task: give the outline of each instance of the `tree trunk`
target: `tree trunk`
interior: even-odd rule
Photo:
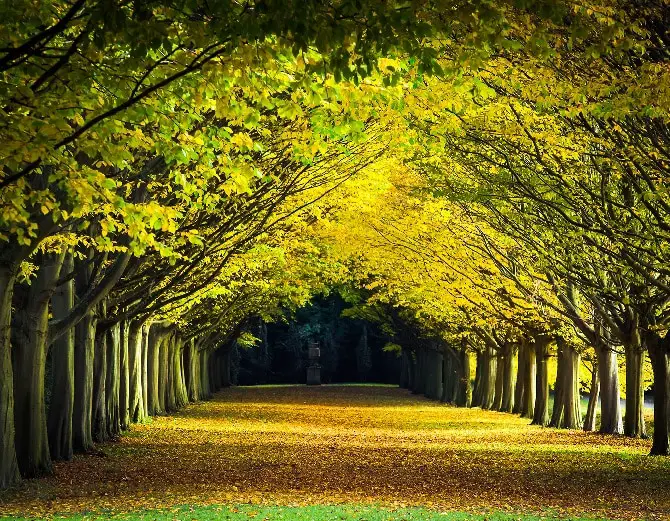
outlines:
[[[219,350],[213,351],[211,356],[212,362],[213,371],[214,391],[217,392],[221,389],[222,385],[221,372],[221,366],[219,358]]]
[[[403,349],[401,352],[400,375],[399,380],[399,387],[403,389],[408,389],[408,356],[407,351]]]
[[[11,356],[10,340],[12,305],[13,294],[16,277],[16,267],[2,265],[0,269],[0,420],[0,489],[9,487],[19,482],[20,478],[15,446],[14,402],[13,385],[13,372]]]
[[[199,358],[195,340],[190,340],[185,347],[185,367],[188,368],[186,378],[186,382],[189,401],[194,402],[199,401],[199,376],[198,372],[199,362]]]
[[[482,376],[482,409],[492,409],[494,404],[496,383],[497,363],[497,358],[492,348],[487,347],[484,353]]]
[[[148,382],[147,393],[148,415],[153,416],[164,413],[161,403],[160,394],[161,387],[159,379],[161,360],[161,353],[162,345],[168,340],[158,324],[153,324],[150,328],[147,347],[148,355],[148,362],[147,373]]]
[[[459,394],[461,385],[462,371],[462,361],[460,358],[459,351],[451,348],[446,356],[449,356],[451,360],[450,371],[450,403],[456,405],[459,398]]]
[[[93,440],[96,442],[103,442],[109,440],[107,424],[106,395],[105,384],[106,386],[107,362],[107,337],[106,332],[98,330],[95,335],[94,369],[93,376],[93,395],[92,428]],[[101,316],[105,318],[104,302],[101,308]]]
[[[464,407],[470,407],[472,400],[472,391],[470,383],[470,357],[465,347],[463,347],[458,353],[460,365],[459,371],[458,392],[455,402],[457,406]]]
[[[223,348],[221,357],[222,361],[222,384],[223,388],[227,388],[231,386],[231,376],[230,372],[231,366],[231,348]],[[197,353],[196,356],[197,359]]]
[[[143,421],[149,416],[148,411],[148,387],[149,383],[148,378],[148,341],[150,326],[150,322],[145,321],[143,325],[142,332],[141,357],[141,377],[142,391],[141,400]]]
[[[45,368],[48,344],[48,335],[49,303],[55,288],[64,259],[64,253],[52,255],[45,255],[37,276],[28,289],[16,294],[15,326],[12,332],[13,361],[15,373],[14,384],[14,395],[15,405],[14,416],[16,437],[15,442],[17,457],[21,474],[25,477],[35,477],[51,473],[52,469],[48,440],[45,401]]]
[[[73,418],[74,396],[74,353],[75,331],[73,327],[51,344],[52,372],[51,400],[49,408],[47,424],[50,454],[53,460],[71,460],[73,456]],[[69,280],[57,288],[52,297],[52,314],[54,319],[60,319],[67,316],[74,304],[74,280]],[[65,275],[71,273],[74,268],[73,254],[70,250],[65,257],[61,271]]]
[[[566,350],[566,365],[569,369],[566,373],[566,378],[564,384],[564,407],[562,428],[578,429],[582,426],[581,403],[579,369],[581,362],[581,356],[576,350],[568,346]]]
[[[452,362],[450,354],[448,352],[442,357],[441,380],[441,394],[440,401],[444,403],[451,403],[453,399],[451,391],[452,387],[451,382],[451,378],[453,373],[452,366]]]
[[[597,350],[598,358],[598,367],[601,385],[601,424],[599,432],[611,434],[622,434],[623,428],[620,401],[620,394],[618,374],[617,354],[606,346],[602,346]]]
[[[535,339],[536,380],[536,394],[534,407],[532,424],[546,426],[549,422],[549,392],[548,369],[549,348],[550,340],[548,337],[540,336]]]
[[[523,373],[517,377],[523,380],[523,391],[521,399],[520,413],[522,417],[526,418],[533,419],[534,415],[534,409],[536,398],[536,387],[537,383],[536,378],[536,355],[535,351],[531,345],[524,344],[522,349],[523,353]]]
[[[184,348],[183,343],[180,338],[175,347],[174,362],[175,365],[174,370],[175,377],[174,381],[175,387],[175,404],[178,409],[183,408],[188,402],[188,396],[185,384],[183,364],[183,356]]]
[[[558,351],[559,361],[554,408],[554,412],[550,426],[562,428],[577,429],[581,427],[580,395],[579,394],[579,375],[580,355],[571,347],[565,343],[563,339],[558,338]]]
[[[169,334],[160,344],[159,359],[158,388],[159,410],[163,413],[168,413],[167,404],[167,397],[168,391],[167,386],[168,380],[169,352],[173,334]]]
[[[121,335],[120,322],[107,329],[107,376],[105,384],[108,434],[112,440],[121,434],[120,400],[119,394],[120,390],[120,355]]]
[[[144,321],[133,321],[130,326],[129,333],[129,413],[131,420],[136,423],[144,421],[144,410],[142,392],[143,392],[142,375],[142,354],[143,332]]]
[[[625,346],[626,372],[626,394],[624,424],[624,435],[632,437],[647,437],[644,416],[644,403],[643,370],[644,352],[640,342],[634,342]]]
[[[495,391],[494,396],[493,407],[492,405],[493,410],[500,411],[502,407],[502,403],[504,383],[504,372],[505,368],[504,357],[504,352],[500,352],[495,356],[496,360],[495,383],[494,387]]]
[[[166,398],[166,412],[172,413],[177,410],[175,387],[175,352],[177,349],[177,334],[171,336],[168,346],[168,362],[166,386],[167,387]]]
[[[427,375],[426,388],[424,394],[427,398],[434,400],[440,400],[442,396],[442,373],[443,357],[440,352],[433,350],[429,350],[427,353]]]
[[[514,398],[515,376],[513,368],[515,345],[510,343],[504,346],[502,362],[503,362],[502,383],[502,402],[499,411],[512,413],[514,406]]]
[[[75,382],[73,424],[73,447],[76,452],[88,452],[93,448],[92,425],[93,381],[96,322],[95,312],[90,312],[75,327]]]
[[[600,384],[597,358],[594,362],[590,388],[588,405],[583,427],[584,431],[594,431],[596,426],[596,413],[600,390]]]
[[[557,342],[557,375],[554,387],[554,402],[553,409],[549,426],[558,428],[562,418],[564,399],[564,384],[566,369],[566,364],[564,344],[560,339]]]
[[[200,394],[203,399],[207,400],[211,398],[211,393],[209,379],[210,375],[209,352],[206,348],[200,351],[200,366],[201,370],[200,372],[201,380],[200,384],[201,386],[200,390]]]
[[[420,356],[420,350],[418,349],[414,350],[413,372],[413,385],[411,389],[412,394],[420,394],[420,383],[421,376],[420,371],[421,373],[420,361],[421,363]]]
[[[478,350],[476,353],[476,364],[475,373],[474,390],[473,388],[471,407],[481,407],[482,403],[482,378],[484,361],[484,357],[482,353]]]
[[[655,333],[651,333],[648,343],[646,343],[651,361],[654,377],[654,421],[653,442],[650,455],[670,455],[669,423],[670,395],[670,351],[667,346],[668,336],[662,339]]]
[[[413,392],[415,388],[416,362],[415,353],[411,351],[408,354],[408,391]],[[230,349],[228,349],[229,353],[227,354],[230,360]]]
[[[129,328],[130,326],[128,321],[123,321],[120,326],[120,349],[119,362],[120,370],[119,393],[119,404],[120,424],[122,431],[129,429],[131,420],[130,417],[129,364]]]
[[[427,376],[426,349],[420,347],[417,351],[417,376],[415,388],[414,392],[417,394],[425,394],[426,384],[427,384],[426,377]]]
[[[512,411],[515,414],[520,414],[522,410],[522,405],[524,398],[524,387],[526,382],[525,375],[526,370],[525,365],[527,359],[526,352],[528,348],[525,342],[522,342],[517,352],[517,377],[514,392],[514,403]]]

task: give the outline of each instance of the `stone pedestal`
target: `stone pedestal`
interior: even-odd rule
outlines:
[[[307,376],[306,381],[307,385],[321,385],[319,358],[320,360],[320,349],[317,343],[310,343],[308,350],[309,364],[307,368]]]
[[[320,367],[316,366],[312,368],[311,366],[307,368],[307,379],[306,381],[307,385],[321,385],[320,372]]]

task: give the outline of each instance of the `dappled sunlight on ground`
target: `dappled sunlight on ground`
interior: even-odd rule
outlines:
[[[108,508],[118,510],[189,503],[260,502],[287,504],[354,502],[378,502],[390,505],[420,504],[445,509],[484,511],[488,509],[607,516],[618,518],[667,518],[670,514],[670,459],[647,457],[650,441],[528,426],[528,421],[508,414],[445,406],[391,387],[324,386],[319,388],[289,387],[234,388],[223,391],[212,401],[190,406],[174,416],[158,418],[148,424],[135,427],[121,442],[102,445],[105,456],[78,456],[73,463],[57,465],[55,477],[27,482],[17,491],[1,496],[0,512],[58,512]]]

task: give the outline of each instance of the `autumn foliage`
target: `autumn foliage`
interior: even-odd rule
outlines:
[[[405,496],[450,507],[571,508],[625,516],[658,515],[667,505],[657,487],[665,461],[639,455],[670,456],[670,52],[668,0],[389,1],[385,0],[150,0],[16,0],[0,6],[0,489],[20,487],[11,501],[37,510],[42,487],[55,486],[61,508],[73,508],[85,490],[116,505],[150,500],[154,490],[185,499],[199,490],[223,499],[271,492],[281,499],[293,489],[355,500],[401,501]],[[338,416],[337,391],[324,391],[317,415],[333,448],[320,442],[290,390],[235,392],[169,417],[231,385],[232,352],[257,345],[251,325],[286,319],[316,296],[339,293],[352,319],[373,322],[400,363],[399,386],[435,401],[405,404],[394,391],[371,393],[380,404]],[[275,405],[229,405],[256,395]],[[435,413],[437,427],[411,428]],[[326,467],[308,466],[307,456],[322,457]],[[653,391],[653,425],[644,405]],[[247,436],[267,423],[281,428]],[[508,427],[477,429],[499,419]],[[437,492],[452,482],[451,500]],[[86,455],[114,452],[99,461]],[[239,490],[218,490],[221,481]]]
[[[136,427],[119,442],[100,446],[100,454],[76,457],[72,464],[57,464],[54,477],[32,482],[19,493],[4,497],[1,513],[44,515],[60,512],[102,511],[124,512],[186,504],[245,503],[291,505],[346,503],[372,503],[390,507],[421,505],[437,511],[451,510],[472,512],[501,511],[588,517],[603,516],[615,519],[663,519],[670,508],[668,489],[669,463],[664,459],[647,459],[650,441],[608,437],[579,431],[547,430],[501,413],[444,406],[391,387],[333,386],[307,388],[296,385],[227,389],[209,402],[193,405],[178,413]]]

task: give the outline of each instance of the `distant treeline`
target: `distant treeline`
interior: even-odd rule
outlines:
[[[321,350],[320,366],[323,383],[356,382],[399,383],[400,361],[396,353],[385,352],[383,349],[390,339],[376,324],[363,320],[340,316],[347,305],[338,294],[315,300],[313,304],[298,311],[295,317],[283,322],[268,324],[259,319],[248,330],[257,340],[254,346],[246,347],[236,343],[231,354],[231,382],[241,385],[280,383],[305,383],[308,360],[307,349],[310,342],[317,342]]]

